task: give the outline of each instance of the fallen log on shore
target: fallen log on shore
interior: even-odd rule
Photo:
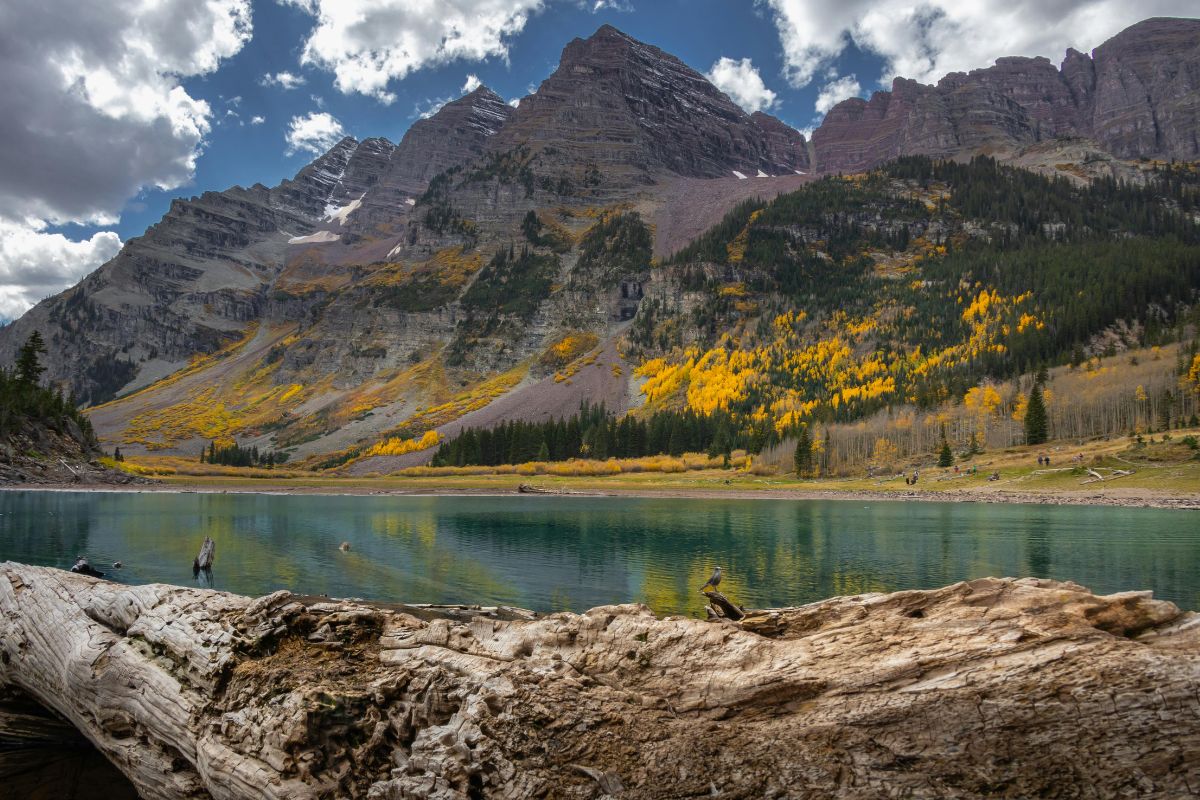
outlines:
[[[443,617],[423,606],[424,620],[404,611],[279,592],[255,599],[200,589],[161,585],[123,586],[47,568],[0,563],[0,679],[63,715],[128,776],[144,798],[562,798],[719,796],[749,798],[1189,796],[1200,782],[1200,617],[1138,591],[1101,597],[1073,584],[1033,579],[983,579],[932,590],[838,597],[800,608],[750,611],[742,622],[715,624],[681,617],[657,618],[642,605],[611,606],[526,619]]]
[[[541,487],[525,483],[520,483],[517,488],[517,492],[521,494],[571,495],[580,495],[586,493],[564,489],[560,489]]]

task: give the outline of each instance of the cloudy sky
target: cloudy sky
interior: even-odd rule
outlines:
[[[607,22],[675,54],[710,78],[748,111],[764,109],[800,129],[810,129],[837,101],[887,86],[895,74],[932,82],[946,72],[986,66],[1003,54],[1045,55],[1058,62],[1067,46],[1087,51],[1122,28],[1150,15],[1195,16],[1196,0],[855,0],[139,0],[0,2],[0,319],[15,317],[40,299],[73,284],[160,218],[172,197],[286,178],[343,135],[400,137],[415,120],[482,82],[513,101],[530,92],[554,69],[563,44]]]

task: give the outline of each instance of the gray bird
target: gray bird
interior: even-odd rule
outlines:
[[[714,570],[711,576],[701,589],[701,592],[708,588],[717,589],[722,579],[722,566],[717,566]]]

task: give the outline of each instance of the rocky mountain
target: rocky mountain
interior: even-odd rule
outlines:
[[[1122,159],[1150,158],[1194,160],[1200,157],[1200,20],[1150,19],[1129,28],[1096,48],[1091,57],[1070,49],[1059,68],[1045,58],[1005,57],[989,68],[947,75],[933,87],[897,77],[890,92],[876,92],[870,100],[850,99],[835,106],[812,136],[816,167],[825,172],[856,172],[905,154],[948,156],[981,151],[1012,151],[1039,142],[1066,137],[1090,138],[1102,150]]]
[[[589,39],[575,39],[564,48],[558,69],[530,96],[523,99],[511,123],[493,142],[497,149],[522,144],[556,151],[556,164],[595,165],[611,181],[615,175],[645,182],[661,172],[694,177],[728,177],[735,170],[752,176],[761,170],[770,175],[789,174],[809,167],[805,137],[776,119],[760,112],[750,116],[697,72],[656,47],[640,42],[605,24]]]
[[[1059,69],[1045,59],[1005,58],[989,69],[948,76],[935,87],[898,79],[891,91],[837,105],[810,141],[769,114],[747,114],[698,73],[667,53],[607,26],[566,46],[557,70],[514,109],[484,86],[412,125],[400,142],[345,139],[280,186],[239,187],[174,202],[164,218],[83,281],[0,330],[0,360],[9,357],[34,329],[48,340],[48,376],[86,402],[101,438],[127,451],[194,452],[203,440],[236,437],[303,456],[358,448],[484,414],[571,411],[586,397],[602,396],[615,407],[640,402],[620,338],[649,315],[645,301],[676,310],[694,275],[657,280],[656,263],[720,220],[736,204],[790,192],[824,174],[860,170],[902,154],[962,155],[983,150],[1029,160],[1032,147],[1068,140],[1087,155],[1107,151],[1107,159],[1197,157],[1200,21],[1151,19],[1122,33],[1087,56],[1072,51]],[[590,366],[604,365],[604,376],[582,377],[572,363],[593,348]],[[681,327],[653,335],[669,342],[696,324],[681,318]],[[726,266],[720,282],[737,284],[737,260]]]

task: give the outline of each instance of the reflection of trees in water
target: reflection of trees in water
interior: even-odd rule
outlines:
[[[1026,552],[1027,564],[1026,575],[1038,577],[1046,577],[1051,575],[1051,551],[1049,537],[1043,524],[1032,521],[1024,533]]]
[[[557,498],[393,498],[214,495],[22,493],[0,495],[0,556],[65,567],[81,552],[101,564],[120,558],[127,566],[114,576],[121,580],[190,583],[192,559],[206,534],[217,542],[216,587],[254,595],[283,587],[306,593],[418,602],[509,603],[547,610],[641,600],[660,613],[701,614],[705,600],[697,591],[717,563],[726,567],[722,591],[746,607],[795,605],[834,595],[929,587],[986,575],[1038,575],[1074,580],[1102,592],[1149,588],[1190,608],[1200,607],[1200,532],[1184,512],[962,504]],[[341,541],[351,542],[350,552],[337,551]]]
[[[67,568],[74,562],[77,555],[87,554],[92,541],[90,515],[80,508],[85,499],[81,495],[58,492],[0,492],[0,560],[29,560],[35,563]]]

